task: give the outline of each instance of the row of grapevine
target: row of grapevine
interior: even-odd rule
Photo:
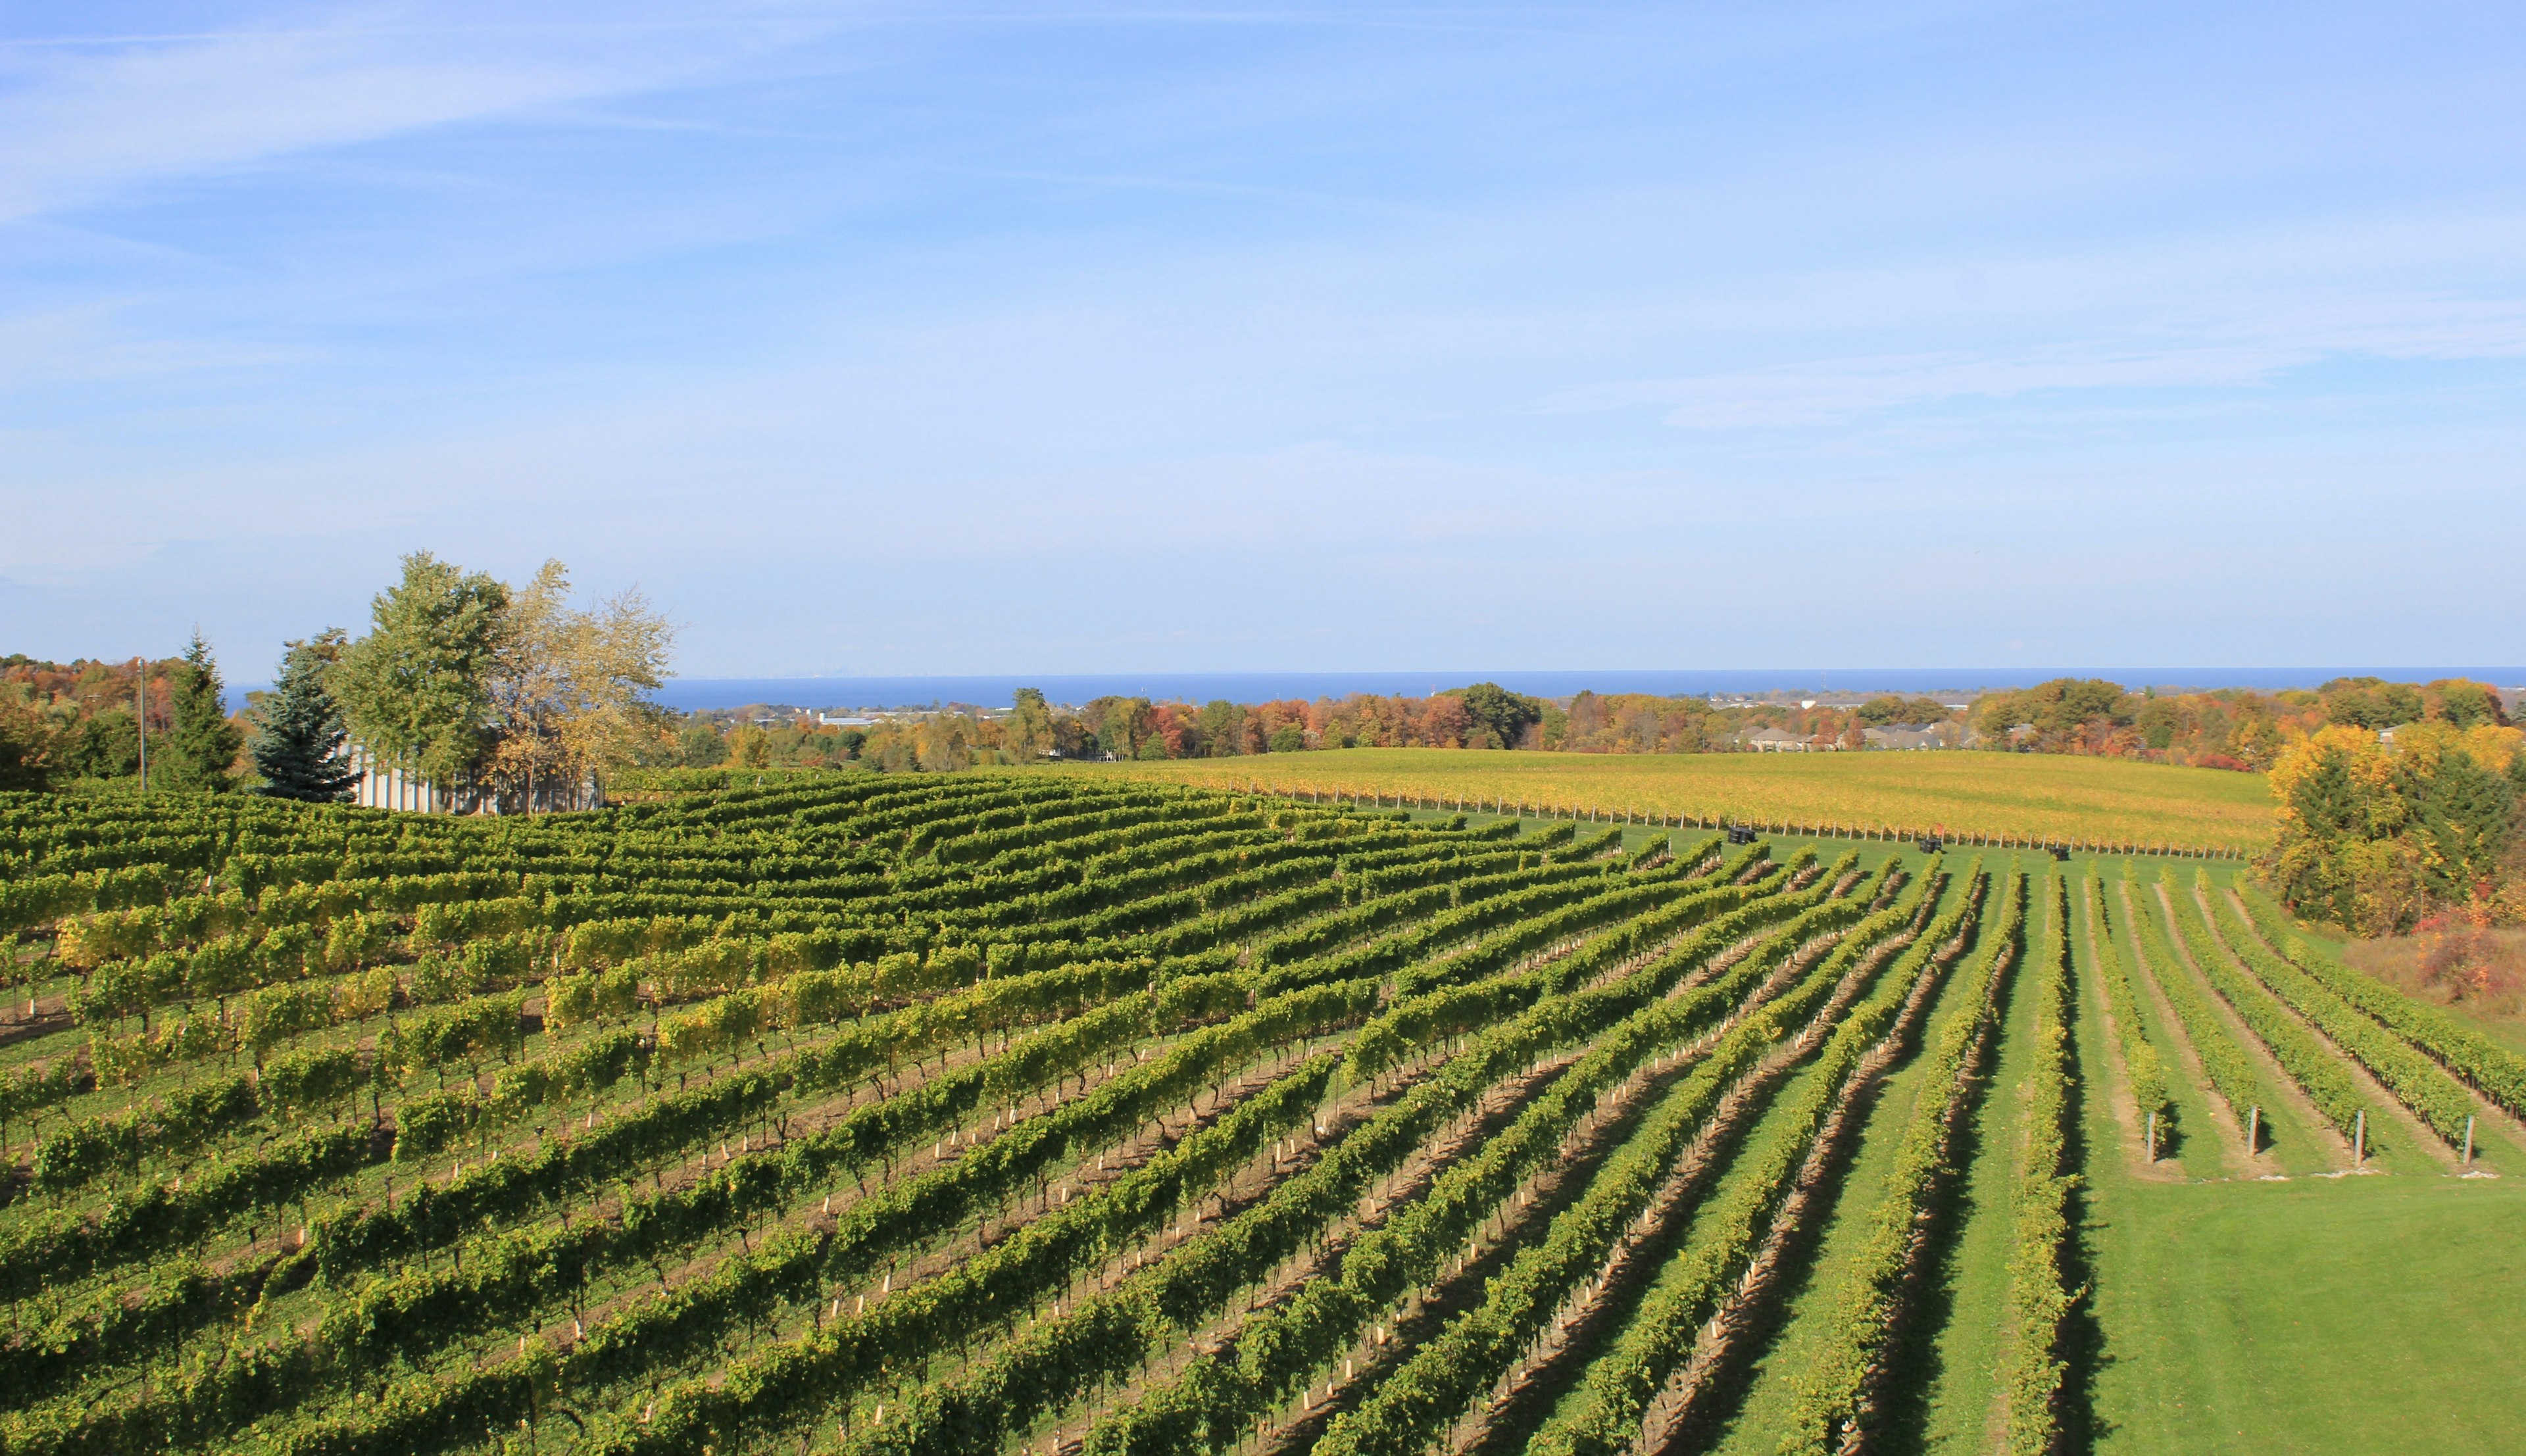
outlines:
[[[1932,925],[1833,1034],[1822,1053],[1763,1120],[1605,1350],[1591,1361],[1538,1432],[1531,1449],[1555,1454],[1627,1450],[1660,1391],[1668,1388],[1723,1307],[1743,1290],[1763,1250],[1788,1231],[1781,1225],[1787,1203],[1849,1108],[1851,1094],[1930,998],[1980,908],[1981,886],[1972,875],[1962,900]],[[1817,1025],[1802,1038],[1809,1046],[1826,1028]]]
[[[1746,918],[1766,902],[1714,924],[1600,994],[1528,1002],[1519,1014],[1477,1033],[1463,1051],[1331,1149],[1312,1168],[1282,1182],[1266,1201],[1131,1277],[1110,1294],[1089,1298],[1068,1314],[1038,1323],[979,1370],[922,1392],[893,1422],[859,1433],[850,1449],[865,1454],[995,1452],[1009,1436],[1094,1389],[1120,1381],[1164,1345],[1222,1313],[1233,1298],[1264,1282],[1314,1244],[1408,1159],[1460,1131],[1471,1113],[1543,1051],[1593,1035],[1614,1016],[1655,994],[1761,924]],[[1631,952],[1634,936],[1628,928],[1599,936],[1571,960],[1585,962]],[[1407,1001],[1380,1020],[1412,1015]]]
[[[2085,897],[2098,981],[2145,1143],[2145,1156],[2153,1163],[2174,1127],[2175,1110],[2162,1059],[2147,1030],[2125,960],[2106,925],[2105,892],[2102,880],[2092,874],[2085,884]]]
[[[345,1272],[377,1259],[377,1244],[360,1236],[337,1236],[351,1233],[351,1229],[330,1226],[320,1232],[316,1244],[323,1263],[336,1271],[335,1280]],[[475,1310],[516,1310],[516,1302],[502,1302],[482,1296],[493,1292],[468,1280],[461,1298],[444,1291],[429,1295],[430,1310],[453,1310],[457,1307],[471,1307]],[[272,1395],[273,1363],[265,1363],[262,1368],[253,1368],[253,1360],[237,1360],[235,1376],[229,1376],[223,1389],[260,1388],[264,1395]],[[419,1222],[445,1222],[430,1216],[438,1211],[430,1207],[442,1203],[442,1187],[423,1186],[409,1196],[399,1211],[399,1222],[414,1218],[413,1209],[425,1211]],[[531,1267],[530,1246],[518,1246],[518,1249],[501,1249],[489,1259],[476,1259],[472,1270],[516,1270],[520,1267]],[[381,1305],[369,1305],[385,1324],[408,1332],[426,1322],[412,1316],[412,1306],[387,1298]],[[137,1413],[127,1409],[117,1413],[113,1421],[89,1421],[83,1429],[91,1439],[100,1431],[138,1431],[147,1427]],[[665,1227],[686,1227],[691,1230],[710,1226],[712,1219],[705,1214],[692,1214],[675,1219],[660,1219],[652,1214],[641,1214],[639,1221],[644,1231],[654,1231]],[[534,1171],[526,1163],[492,1163],[489,1169],[481,1169],[468,1178],[468,1183],[480,1176],[491,1176],[495,1168],[509,1183],[517,1183],[519,1171]],[[186,1397],[196,1403],[212,1403],[234,1409],[238,1402],[230,1395],[215,1400],[197,1384]],[[301,1368],[339,1368],[328,1363],[307,1363],[304,1359]],[[365,1242],[372,1245],[372,1252],[362,1255],[359,1246]],[[1216,1063],[1204,1063],[1202,1073],[1212,1073]],[[473,1214],[473,1217],[489,1217],[500,1220],[500,1214]],[[533,1297],[528,1297],[525,1305],[533,1305]],[[404,1315],[394,1315],[394,1310],[404,1310]],[[903,1108],[888,1108],[894,1114]],[[591,1340],[591,1356],[596,1343]],[[418,1286],[413,1294],[421,1294]]]
[[[2066,879],[2050,876],[2038,888],[2044,919],[2030,962],[2030,988],[2035,1004],[2035,1058],[2027,1076],[2018,1167],[2011,1201],[2012,1228],[1999,1376],[2007,1450],[2014,1456],[2050,1456],[2060,1441],[2066,1365],[2062,1349],[2067,1320],[2085,1290],[2072,1282],[2073,1230],[2070,1202],[2080,1178],[2072,1168],[2069,1142],[2078,1073],[2069,1028],[2076,1006]]]
[[[1931,1291],[1977,1259],[1985,1434],[2017,1450],[2061,1449],[2080,1423],[2073,1318],[2084,1299],[2075,1009],[2097,1007],[2143,1120],[2175,1107],[2154,1031],[2197,1048],[2213,1090],[2250,1110],[2273,1059],[2319,1095],[2363,1064],[2441,1130],[2501,1064],[2313,959],[2235,895],[1926,865],[1892,846],[1785,855],[1661,825],[1501,823],[1156,785],[1063,772],[732,777],[587,813],[494,822],[229,800],[0,797],[0,910],[15,917],[11,981],[29,988],[0,1077],[0,1453],[158,1451],[317,1456],[834,1451],[856,1456],[1192,1453],[1699,1450],[1719,1429],[1814,1456],[1901,1443],[1919,1408],[1891,1382],[1958,1318]],[[2003,1045],[2017,1096],[1983,1103]]]
[[[388,1419],[392,1431],[396,1431],[396,1438],[406,1438],[414,1430],[414,1413],[396,1413]],[[900,1417],[895,1431],[915,1431],[915,1426],[907,1426]],[[1547,1020],[1540,1026],[1558,1030],[1558,1020]],[[1531,1042],[1521,1042],[1521,1051],[1531,1056]],[[591,1356],[601,1351],[601,1346],[592,1341]],[[1338,1147],[1348,1152],[1352,1144],[1348,1140]],[[630,1342],[613,1342],[621,1348]],[[622,1373],[614,1373],[614,1381],[618,1381]],[[1273,1209],[1273,1214],[1281,1214],[1281,1209]],[[1253,1227],[1253,1224],[1242,1224],[1242,1227]],[[640,1342],[655,1342],[653,1338]]]
[[[2364,1099],[2343,1063],[2319,1043],[2271,994],[2244,974],[2212,940],[2199,918],[2199,906],[2170,885],[2161,892],[2155,885],[2142,891],[2152,920],[2162,918],[2173,927],[2189,960],[2320,1113],[2347,1140],[2358,1126]]]
[[[2230,942],[2244,947],[2259,929],[2270,944],[2283,947],[2290,965],[2440,1063],[2513,1116],[2526,1117],[2526,1058],[2483,1035],[2441,1009],[2417,1001],[2311,951],[2288,927],[2278,907],[2254,890],[2242,896],[2251,915],[2251,925],[2234,925]],[[2222,906],[2232,916],[2233,905]]]
[[[1213,1450],[1238,1438],[1251,1422],[1270,1416],[1359,1341],[1398,1298],[1433,1278],[1502,1204],[1560,1156],[1566,1138],[1602,1097],[1669,1049],[1704,1039],[1714,1018],[1772,978],[1778,957],[1807,940],[1809,929],[1793,922],[1773,954],[1750,957],[1734,972],[1684,997],[1652,1003],[1598,1037],[1593,1047],[1475,1156],[1446,1169],[1424,1196],[1393,1221],[1357,1239],[1342,1263],[1339,1279],[1309,1284],[1291,1303],[1247,1322],[1233,1355],[1197,1357],[1179,1377],[1090,1431],[1090,1456],[1137,1456]],[[1858,951],[1911,918],[1915,905],[1907,903],[1859,923],[1844,935],[1843,946],[1783,992],[1730,1027],[1695,1062],[1696,1107],[1707,1108],[1730,1083],[1763,1060],[1786,1030],[1802,1024],[1842,982]]]
[[[2250,1132],[2258,1144],[2264,1134],[2260,1128],[2250,1129],[2251,1113],[2261,1100],[2260,1083],[2250,1061],[2208,999],[2178,959],[2160,928],[2160,918],[2139,910],[2134,900],[2143,894],[2126,883],[2117,910],[2107,902],[2099,902],[2099,938],[2111,935],[2111,921],[2119,913],[2127,920],[2142,957],[2145,975],[2153,981],[2170,1007],[2211,1088],[2228,1107],[2241,1133]],[[2261,1152],[2259,1145],[2247,1147],[2248,1155]]]
[[[2351,1057],[2451,1147],[2462,1146],[2475,1114],[2475,1104],[2462,1085],[2434,1061],[2416,1051],[2313,978],[2265,949],[2228,914],[2224,946],[2200,920],[2205,898],[2215,909],[2220,896],[2204,881],[2194,895],[2179,895],[2180,923],[2204,945],[2204,954],[2221,957],[2240,980],[2249,976],[2259,989],[2288,1007],[2271,1015],[2301,1017],[2331,1044],[2327,1049],[2293,1021],[2288,1028],[2302,1046],[2299,1056],[2319,1059],[2329,1076],[2308,1088],[2312,1098],[2321,1084],[2326,1092],[2317,1105],[2342,1128],[2336,1106],[2359,1106],[2358,1090],[2330,1047]]]
[[[1782,1456],[1832,1456],[1850,1445],[1864,1446],[1878,1431],[1888,1355],[1922,1275],[1932,1221],[1955,1180],[1959,1132],[1980,1102],[1982,1068],[1992,1046],[2023,939],[2026,881],[2013,874],[1997,892],[1996,925],[1980,941],[1983,956],[1975,972],[1959,986],[1965,1009],[1946,1023],[1921,1067],[1922,1089],[1905,1123],[1884,1192],[1865,1218],[1861,1244],[1830,1299],[1828,1332],[1797,1377],[1797,1395]],[[1600,1437],[1564,1446],[1539,1441],[1539,1450],[1612,1454],[1614,1444]],[[1600,1406],[1608,1396],[1591,1391]]]

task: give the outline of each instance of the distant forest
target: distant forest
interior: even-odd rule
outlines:
[[[2130,692],[2103,680],[2063,678],[1952,706],[1928,697],[1880,696],[1859,702],[1782,701],[1722,704],[1706,698],[1581,692],[1567,699],[1540,699],[1482,683],[1421,697],[1377,695],[1199,704],[1108,696],[1066,710],[1032,692],[1002,713],[955,707],[845,725],[761,708],[692,715],[680,728],[672,761],[682,766],[808,767],[859,762],[883,769],[944,768],[1042,757],[1140,759],[1206,758],[1355,747],[1428,747],[1596,753],[1866,750],[1889,740],[1872,729],[1939,729],[1896,740],[2003,751],[2087,755],[2252,772],[2271,769],[2287,746],[2328,727],[2386,728],[2432,721],[2461,728],[2508,724],[2503,700],[2490,685],[2457,678],[2410,685],[2359,678],[2336,679],[2313,691]]]
[[[760,709],[653,718],[610,758],[615,767],[836,767],[853,764],[885,770],[949,769],[1044,757],[1152,759],[1238,756],[1353,747],[1430,747],[1613,754],[1860,750],[1881,746],[1872,729],[1915,729],[1910,741],[1987,750],[2100,756],[2240,771],[2267,772],[2289,745],[2329,727],[2382,729],[2438,722],[2458,728],[2508,726],[2507,706],[2492,685],[2456,678],[2416,684],[2348,677],[2311,690],[2226,689],[2181,694],[2131,691],[2103,679],[2061,678],[1954,705],[1927,697],[1880,696],[1859,702],[1767,701],[1723,704],[1706,698],[1583,691],[1566,699],[1535,698],[1484,682],[1421,697],[1377,695],[1203,704],[1111,696],[1064,709],[1030,691],[1010,710],[949,709],[835,725],[805,713]],[[203,647],[200,670],[183,659],[50,662],[17,654],[0,659],[0,783],[15,766],[40,760],[49,779],[127,779],[138,772],[140,681],[145,671],[152,750],[175,758],[178,705],[195,672],[215,672]],[[243,749],[258,728],[258,704],[229,720],[229,738],[195,730],[196,745],[225,743],[234,761],[211,778],[251,787],[254,767]]]

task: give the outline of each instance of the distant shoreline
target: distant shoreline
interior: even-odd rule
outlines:
[[[2045,668],[1802,669],[1798,670],[1416,671],[1350,673],[1115,673],[1111,674],[680,678],[670,680],[656,698],[681,712],[766,704],[808,709],[883,709],[963,704],[985,708],[1006,707],[1018,687],[1036,686],[1056,703],[1078,704],[1108,695],[1200,702],[1223,698],[1241,703],[1369,693],[1415,696],[1487,679],[1534,696],[1560,697],[1584,690],[1678,695],[1800,692],[1836,698],[1881,692],[1938,696],[2023,687],[2059,677],[2102,678],[2132,689],[2311,688],[2335,677],[2361,676],[2415,682],[2461,676],[2505,688],[2526,683],[2526,667],[2368,668]]]

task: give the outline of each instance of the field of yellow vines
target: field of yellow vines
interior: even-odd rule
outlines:
[[[2274,802],[2259,775],[2092,758],[1957,751],[1780,754],[1611,755],[1410,749],[1350,749],[1249,757],[1068,766],[1055,772],[1125,776],[1237,788],[1420,796],[1474,808],[1475,803],[1862,828],[2114,844],[2174,845],[2257,853],[2271,840]]]

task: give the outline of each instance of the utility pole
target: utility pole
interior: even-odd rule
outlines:
[[[140,792],[145,795],[147,784],[146,741],[147,678],[147,659],[142,656],[136,658],[138,682],[137,693],[136,724],[138,730]]]

